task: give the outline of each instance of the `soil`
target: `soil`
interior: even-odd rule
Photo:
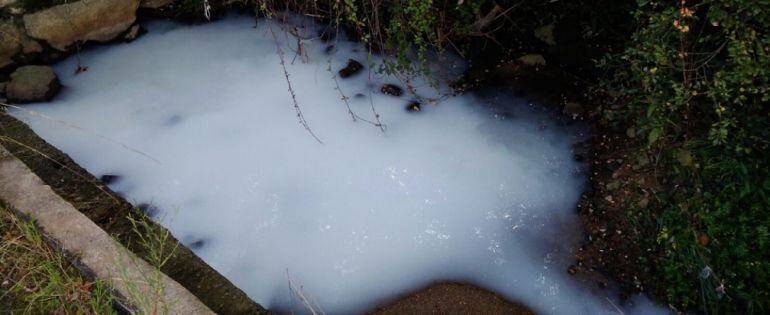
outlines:
[[[653,277],[640,267],[639,258],[647,259],[646,264],[654,264],[658,254],[653,246],[641,243],[641,235],[649,235],[650,222],[636,222],[631,220],[642,216],[629,215],[629,211],[637,211],[641,208],[653,207],[654,199],[651,192],[661,189],[652,169],[654,157],[640,155],[641,149],[645,144],[639,136],[630,137],[627,133],[627,127],[617,119],[608,122],[606,118],[621,108],[614,100],[596,100],[589,97],[588,88],[592,83],[591,79],[567,67],[548,65],[534,67],[520,64],[510,57],[504,57],[493,63],[481,62],[470,68],[464,81],[459,83],[471,91],[482,93],[488,90],[506,90],[515,95],[528,97],[529,101],[551,108],[557,113],[563,112],[570,104],[579,104],[583,112],[573,118],[558,114],[553,119],[569,124],[574,118],[589,126],[590,139],[573,147],[574,158],[579,161],[586,160],[589,164],[589,182],[576,208],[584,232],[583,240],[574,251],[574,262],[566,271],[589,285],[592,290],[619,290],[621,299],[640,293],[659,293],[659,288],[654,287]],[[496,60],[486,57],[479,60]]]
[[[430,314],[441,314],[445,315],[456,314],[480,314],[489,315],[498,314],[521,315],[534,315],[535,313],[522,305],[508,301],[496,294],[489,291],[473,285],[453,282],[445,282],[430,285],[415,292],[409,293],[384,306],[379,307],[369,313],[371,315]]]

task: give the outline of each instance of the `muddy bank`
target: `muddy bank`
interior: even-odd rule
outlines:
[[[535,313],[524,306],[520,304],[508,301],[497,294],[471,284],[452,282],[432,284],[422,289],[406,294],[387,304],[376,308],[368,314],[373,315],[406,314],[489,314],[534,315]]]

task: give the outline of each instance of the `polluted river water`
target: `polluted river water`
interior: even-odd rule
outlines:
[[[571,146],[585,138],[579,126],[560,124],[548,117],[547,110],[502,92],[491,99],[471,94],[452,95],[418,80],[410,83],[415,90],[396,97],[382,92],[383,83],[406,87],[405,82],[375,72],[381,58],[367,55],[358,44],[338,36],[334,42],[322,42],[314,25],[295,25],[291,33],[248,17],[232,17],[200,26],[183,26],[165,22],[147,23],[148,33],[131,43],[92,48],[79,56],[87,71],[76,74],[77,60],[71,57],[54,66],[66,88],[52,101],[9,111],[96,176],[111,175],[109,186],[146,211],[203,259],[263,306],[281,312],[305,312],[297,296],[299,290],[317,309],[329,314],[361,313],[399,295],[437,281],[459,281],[472,283],[524,304],[540,314],[613,314],[619,311],[636,314],[661,312],[640,297],[633,308],[591,291],[566,273],[570,251],[581,235],[575,207],[586,182],[586,166],[572,159]],[[362,61],[363,70],[343,79],[336,74],[351,59]],[[304,124],[286,86],[290,81]],[[280,63],[283,56],[289,81]],[[374,126],[378,118],[384,127]]]

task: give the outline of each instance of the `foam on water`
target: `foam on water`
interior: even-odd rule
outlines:
[[[569,151],[580,130],[552,123],[542,111],[508,95],[493,101],[470,95],[445,98],[435,106],[424,104],[419,114],[404,110],[411,96],[393,97],[379,93],[380,84],[398,80],[365,72],[339,82],[355,113],[372,120],[370,96],[388,131],[351,119],[327,68],[329,58],[334,72],[344,66],[348,58],[365,59],[354,43],[339,41],[335,55],[325,54],[326,45],[317,40],[306,41],[307,64],[298,59],[287,65],[305,119],[324,144],[318,144],[298,122],[273,42],[263,22],[255,30],[253,18],[229,18],[223,21],[190,28],[158,23],[149,25],[149,33],[132,43],[99,48],[81,54],[88,71],[74,76],[75,61],[71,58],[55,66],[66,88],[53,102],[25,107],[53,118],[48,120],[23,109],[11,111],[94,175],[117,174],[121,177],[109,186],[136,203],[153,203],[169,221],[162,222],[184,243],[263,306],[280,310],[303,310],[292,298],[287,283],[287,274],[329,314],[357,313],[395,296],[438,280],[468,281],[522,302],[542,313],[590,314],[611,313],[616,310],[603,297],[594,295],[566,275],[564,261],[579,229],[574,209],[585,179]],[[417,93],[428,98],[437,93],[433,88],[417,86]],[[293,44],[291,37],[279,32],[278,37]],[[509,113],[504,120],[493,111]],[[288,48],[286,62],[294,59]]]

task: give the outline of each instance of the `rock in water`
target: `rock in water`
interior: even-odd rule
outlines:
[[[51,68],[47,66],[25,66],[19,68],[11,74],[11,80],[6,88],[6,92],[8,99],[12,102],[20,103],[44,101],[50,100],[60,89],[60,83],[57,76]]]
[[[406,110],[410,112],[419,112],[421,109],[421,105],[419,102],[415,101],[412,102],[411,102],[406,106]]]
[[[388,95],[397,96],[401,96],[403,93],[403,89],[400,87],[396,85],[392,84],[384,84],[381,88],[381,92]]]
[[[351,76],[363,69],[363,65],[359,62],[355,60],[351,59],[348,59],[348,62],[345,68],[339,70],[339,74],[341,78],[346,78]]]
[[[112,184],[116,182],[120,179],[120,176],[107,174],[108,175],[102,175],[100,178],[100,179],[103,183],[108,185]]]

